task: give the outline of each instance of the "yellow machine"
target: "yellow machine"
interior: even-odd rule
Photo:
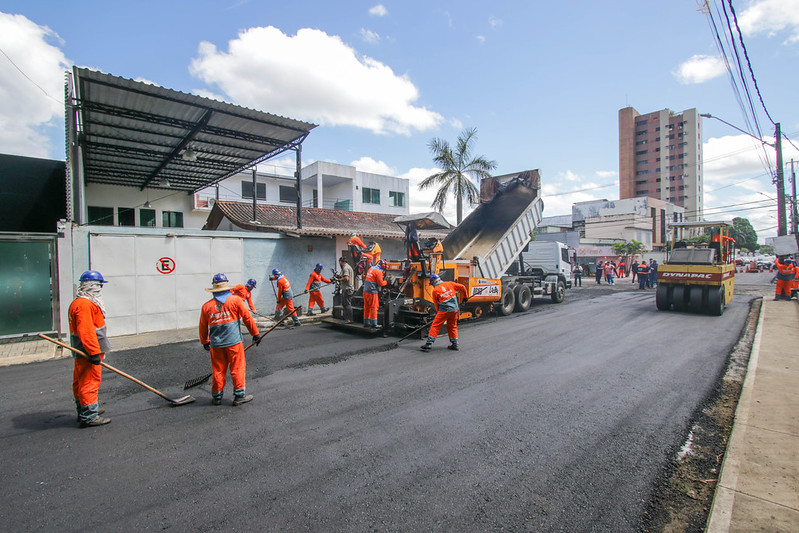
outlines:
[[[727,304],[732,301],[734,289],[735,267],[735,240],[728,235],[733,224],[726,222],[683,222],[672,224],[671,250],[665,263],[658,266],[656,300],[656,305],[659,310],[667,310],[703,312],[718,316],[722,314]],[[684,240],[686,230],[711,228],[715,230],[709,245],[698,247],[688,246]]]

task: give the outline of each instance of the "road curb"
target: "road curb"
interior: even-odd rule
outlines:
[[[706,529],[706,533],[727,533],[730,529],[734,502],[740,469],[740,460],[733,451],[737,448],[737,444],[744,442],[747,429],[746,425],[735,423],[747,420],[749,412],[752,406],[752,395],[760,352],[763,324],[767,304],[764,298],[761,304],[755,334],[740,398],[736,409],[731,436],[727,444],[725,456],[721,468],[721,472],[711,506]]]

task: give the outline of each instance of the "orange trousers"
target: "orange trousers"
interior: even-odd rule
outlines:
[[[239,396],[244,394],[246,383],[246,362],[243,342],[232,346],[221,348],[210,347],[210,355],[212,367],[212,396],[216,398],[222,398],[226,381],[226,376],[229,368],[234,390],[234,394]]]
[[[313,309],[315,304],[317,302],[320,308],[324,307],[324,302],[320,291],[310,291],[309,294],[309,309]]]
[[[73,380],[73,395],[77,403],[82,407],[94,405],[98,403],[99,389],[102,378],[102,365],[94,365],[87,359],[82,356],[74,359]],[[104,355],[101,355],[101,359],[104,359]]]
[[[450,311],[448,312],[438,312],[435,317],[429,330],[428,337],[435,339],[438,335],[442,326],[446,321],[447,332],[450,339],[458,339],[458,333],[457,324],[459,311]]]
[[[293,302],[293,298],[288,300],[281,300],[277,303],[275,311],[280,312],[284,307],[288,312],[290,316],[296,316],[295,308]]]
[[[776,279],[776,289],[775,296],[786,295],[790,297],[791,293],[791,288],[795,280],[782,280]]]
[[[378,315],[379,301],[378,294],[365,292],[363,293],[364,303],[364,308],[363,312],[364,316],[364,319],[372,319],[376,320]]]

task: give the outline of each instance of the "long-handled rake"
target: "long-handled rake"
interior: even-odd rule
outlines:
[[[258,343],[268,334],[272,331],[291,315],[287,312],[284,312],[284,315],[271,327],[264,333],[257,337],[257,340],[253,342],[245,348],[245,352]],[[213,373],[209,373],[209,374],[186,381],[184,385],[184,390],[192,388],[204,383],[212,377]],[[302,309],[302,307],[297,307],[295,311]]]
[[[185,396],[177,399],[170,398],[161,392],[126,373],[102,361],[100,365],[132,381],[154,393],[166,400],[173,406],[179,406],[194,402],[196,399],[190,395]],[[82,351],[59,341],[42,334],[38,334],[38,336],[55,344],[72,351],[85,358],[89,359],[88,355]]]

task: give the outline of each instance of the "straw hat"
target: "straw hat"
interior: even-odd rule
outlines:
[[[222,282],[212,284],[214,285],[210,288],[205,288],[206,291],[214,293],[216,292],[229,291],[233,289],[226,280]]]
[[[216,292],[228,291],[234,289],[229,285],[229,281],[226,275],[222,273],[218,273],[213,277],[212,282],[212,287],[204,290],[215,293]]]

